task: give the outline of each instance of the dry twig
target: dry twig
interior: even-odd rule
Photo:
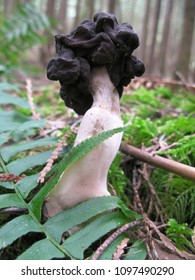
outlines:
[[[32,83],[30,79],[28,79],[26,80],[26,84],[27,96],[29,105],[31,110],[32,116],[33,119],[36,120],[40,120],[40,118],[39,114],[37,114],[34,103],[33,98],[33,96]],[[40,128],[39,131],[40,131],[40,135],[45,137],[46,135],[46,134],[43,128]]]
[[[34,120],[40,120],[40,116],[36,113],[35,107],[33,99],[32,81],[29,79],[26,80],[26,84],[27,96],[29,105],[31,110],[32,116]]]
[[[0,181],[4,182],[8,181],[12,181],[16,182],[20,180],[25,177],[27,176],[24,174],[23,174],[20,176],[14,175],[16,174],[8,173],[10,174],[1,173],[0,176]]]
[[[10,208],[6,208],[0,209],[0,213],[1,215],[3,214],[7,214],[11,215],[12,214],[24,214],[28,213],[28,209],[24,208],[12,207],[8,207]]]
[[[133,173],[132,186],[134,193],[134,209],[141,215],[142,215],[144,221],[143,226],[143,230],[139,229],[142,231],[145,230],[145,232],[144,237],[147,250],[148,256],[150,259],[154,259],[152,258],[158,259],[157,254],[153,245],[152,238],[149,225],[147,222],[148,217],[144,210],[141,199],[139,193],[140,186],[142,185],[144,179],[142,175],[143,173],[140,169],[138,170],[135,168],[134,167]]]
[[[191,84],[185,81],[185,83],[182,79],[181,81],[155,78],[151,77],[138,77],[140,78],[135,78],[127,87],[126,89],[136,89],[142,86],[146,87],[148,89],[157,88],[161,86],[162,87],[164,86],[169,87],[173,89],[179,88],[183,88],[187,89],[192,92],[195,92],[195,84]],[[181,75],[180,78],[181,80]]]
[[[58,158],[59,152],[61,152],[63,148],[64,147],[68,145],[66,140],[68,139],[66,138],[70,136],[72,132],[71,131],[67,131],[69,132],[66,132],[64,136],[63,136],[61,140],[57,145],[51,156],[47,161],[47,163],[43,170],[40,173],[40,175],[37,182],[44,183],[46,174],[50,171],[52,166],[53,166],[55,160]]]
[[[113,255],[113,258],[111,259],[116,260],[120,260],[121,256],[124,254],[124,250],[127,246],[127,244],[129,240],[129,238],[124,238],[118,246],[117,245],[116,251]]]
[[[120,150],[124,153],[132,156],[141,161],[148,163],[148,164],[168,171],[169,172],[179,175],[182,177],[195,181],[195,168],[166,158],[156,155],[153,156],[149,153],[127,144],[128,143],[122,143]]]
[[[165,222],[164,218],[162,214],[163,207],[162,206],[159,198],[152,183],[150,179],[150,172],[147,164],[145,162],[143,165],[143,169],[138,171],[140,173],[147,184],[148,187],[151,194],[149,207],[148,208],[148,216],[152,213],[152,209],[154,205],[155,206],[156,212],[160,219],[163,223]]]
[[[93,256],[92,255],[92,260],[97,260],[109,245],[119,236],[123,233],[132,228],[138,226],[142,226],[143,224],[143,222],[139,221],[135,221],[126,224],[121,227],[109,236],[95,252]]]

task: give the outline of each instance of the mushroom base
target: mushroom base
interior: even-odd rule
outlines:
[[[78,160],[66,169],[55,187],[49,194],[45,203],[45,211],[48,217],[51,217],[64,210],[89,199],[94,197],[111,195],[110,194],[107,189],[107,177],[109,168],[117,153],[122,139],[122,133],[118,133],[103,142],[94,148],[94,149]],[[123,126],[120,115],[119,100],[119,95],[111,81],[105,68],[96,68],[93,72],[94,105],[85,114],[81,122],[79,130],[75,141],[75,145],[92,136],[100,133],[104,131]]]

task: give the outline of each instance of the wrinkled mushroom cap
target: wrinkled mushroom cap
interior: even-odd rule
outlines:
[[[69,35],[58,35],[55,37],[56,41],[56,49],[57,57],[52,59],[49,63],[47,69],[47,78],[53,80],[59,80],[61,86],[60,95],[67,106],[71,108],[80,115],[82,115],[92,106],[93,102],[91,82],[91,72],[94,67],[105,66],[107,69],[111,80],[117,89],[120,96],[122,95],[123,87],[128,85],[135,76],[141,76],[145,70],[143,62],[132,55],[133,51],[139,46],[139,38],[128,23],[118,24],[116,17],[112,14],[108,13],[99,13],[94,16],[94,21],[86,20],[82,21],[79,26],[74,29]]]

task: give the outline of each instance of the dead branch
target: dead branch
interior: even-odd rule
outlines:
[[[59,153],[62,151],[63,147],[66,147],[68,145],[67,140],[67,139],[72,133],[71,131],[67,131],[64,136],[63,136],[61,140],[57,145],[55,149],[52,153],[51,157],[47,160],[47,164],[46,165],[40,173],[40,175],[37,181],[37,182],[44,183],[46,175],[51,169],[55,161],[58,157]]]
[[[143,222],[139,221],[135,221],[128,223],[122,226],[107,238],[102,244],[95,252],[92,257],[92,260],[97,260],[109,245],[119,236],[123,233],[132,228],[138,226],[142,226],[143,224]]]
[[[24,178],[25,177],[27,176],[24,174],[20,175],[20,176],[10,173],[9,174],[1,173],[0,176],[0,181],[4,182],[11,181],[17,182],[18,181]]]
[[[27,96],[29,105],[31,110],[32,116],[34,120],[40,120],[40,116],[36,113],[36,111],[33,99],[32,81],[29,79],[26,80],[26,84]]]
[[[5,214],[10,214],[8,215],[13,214],[24,214],[28,213],[28,209],[24,208],[12,207],[8,207],[10,208],[6,208],[0,209],[0,215]]]
[[[163,169],[167,171],[178,175],[185,178],[195,181],[195,168],[175,161],[170,159],[165,158],[157,155],[152,155],[149,153],[138,148],[134,147],[130,145],[125,142],[124,141],[121,145],[120,150],[124,153],[132,156],[139,160],[147,163],[150,165]]]
[[[176,77],[177,75],[178,77],[181,81],[187,90],[190,91],[190,83],[189,85],[185,78],[183,74],[181,72],[177,71],[175,73]]]
[[[180,81],[168,79],[162,79],[154,77],[138,77],[140,78],[136,78],[126,87],[127,91],[129,89],[136,89],[140,87],[140,86],[144,86],[148,89],[156,88],[160,86],[170,87],[171,89],[175,89],[178,87],[179,87],[185,90],[186,90],[186,87],[190,92],[195,93],[195,84],[187,83],[186,80],[184,84],[184,81]]]
[[[151,194],[150,203],[149,202],[148,213],[147,213],[149,217],[149,214],[153,212],[152,211],[153,206],[155,207],[157,215],[159,216],[161,221],[164,222],[165,222],[164,218],[162,214],[163,207],[162,206],[159,198],[157,192],[156,194],[155,188],[152,183],[150,179],[150,175],[151,171],[149,171],[149,166],[145,163],[144,162],[142,170],[139,170],[139,174],[140,173],[147,184],[149,190]]]
[[[144,164],[142,168],[144,170],[137,170],[135,167],[133,170],[132,186],[134,193],[134,202],[133,206],[136,210],[143,218],[144,223],[143,224],[143,228],[139,230],[142,232],[144,232],[144,237],[147,250],[147,252],[149,259],[158,259],[154,246],[153,247],[152,237],[149,225],[147,221],[148,221],[148,217],[144,210],[144,209],[141,198],[140,199],[139,189],[143,182],[144,177],[143,174],[147,171],[144,171],[146,167],[146,164]],[[152,200],[153,199],[149,200],[152,201]]]
[[[28,102],[31,110],[32,117],[33,119],[38,121],[39,119],[40,121],[40,116],[36,111],[34,102],[33,97],[32,81],[29,79],[27,79],[26,82],[26,86]],[[46,135],[45,130],[44,132],[44,128],[40,128],[39,130],[40,132],[40,136],[45,137]]]
[[[124,238],[118,246],[117,245],[116,251],[113,255],[113,258],[111,259],[116,260],[120,260],[121,257],[124,253],[124,249],[126,248],[129,241],[129,238]]]

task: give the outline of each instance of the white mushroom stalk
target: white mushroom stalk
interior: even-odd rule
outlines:
[[[116,155],[120,146],[122,137],[122,133],[118,133],[98,145],[83,157],[68,167],[61,176],[60,179],[54,189],[49,193],[44,206],[48,217],[51,217],[64,210],[93,197],[106,196],[110,195],[107,188],[107,177],[110,166]],[[119,94],[115,87],[111,81],[108,73],[106,67],[99,67],[92,70],[93,105],[85,114],[81,122],[75,142],[75,146],[86,139],[105,131],[123,126],[120,114]]]
[[[66,105],[71,108],[79,115],[84,115],[75,143],[76,145],[86,139],[101,132],[123,126],[120,115],[119,97],[121,97],[123,92],[123,87],[128,85],[135,76],[141,76],[144,72],[144,64],[136,57],[132,53],[139,45],[139,39],[132,26],[126,23],[119,24],[115,16],[109,13],[97,13],[92,20],[83,20],[69,35],[59,35],[55,36],[57,57],[51,59],[47,67],[47,77],[51,80],[60,81],[60,95]],[[93,197],[110,195],[107,189],[107,176],[109,168],[119,148],[121,141],[122,133],[115,135],[94,148],[94,149],[65,170],[56,186],[48,196],[45,205],[49,217],[53,216],[61,211]]]

